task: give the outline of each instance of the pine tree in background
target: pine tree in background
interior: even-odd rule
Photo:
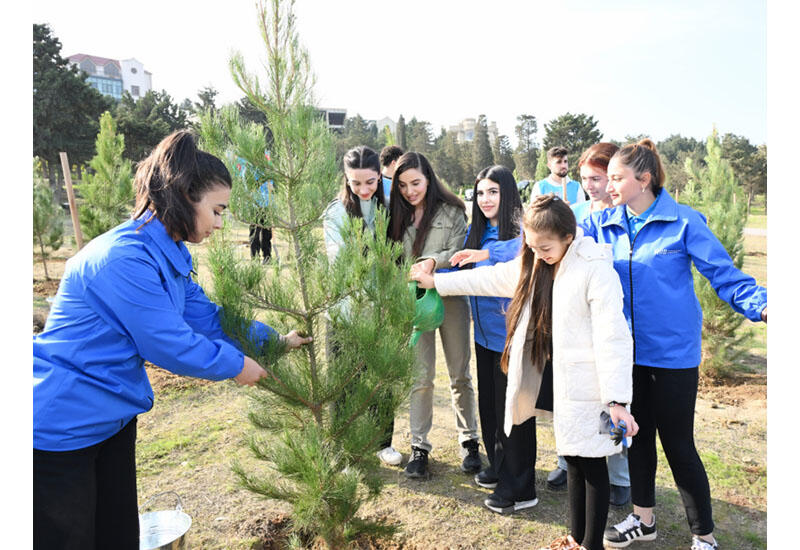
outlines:
[[[529,180],[535,177],[537,162],[537,148],[536,135],[538,128],[536,116],[524,114],[516,116],[518,123],[515,127],[515,134],[517,138],[517,147],[514,153],[514,158],[518,179],[522,180],[527,179]]]
[[[395,145],[395,139],[388,125],[383,126],[384,146],[388,146]]]
[[[717,132],[715,128],[706,143],[705,167],[696,167],[690,158],[686,159],[685,168],[690,180],[681,194],[681,200],[707,216],[708,225],[729,253],[735,266],[741,269],[744,260],[743,231],[747,217],[747,199],[735,177],[729,162],[721,158],[722,150]],[[747,345],[752,337],[752,330],[740,328],[747,320],[731,309],[729,305],[720,299],[707,279],[693,268],[695,290],[703,311],[703,358],[700,368],[703,374],[713,377],[722,377],[731,373],[736,367],[736,362],[747,354]]]
[[[91,172],[86,171],[82,174],[81,183],[76,185],[83,199],[79,214],[81,228],[85,236],[91,239],[111,229],[126,219],[129,215],[133,205],[134,193],[131,161],[123,158],[125,147],[124,136],[116,133],[116,124],[110,113],[107,111],[100,116],[100,130],[96,139],[96,154],[89,164]]]
[[[399,117],[398,122],[396,127],[397,139],[397,144],[403,151],[407,151],[407,147],[406,128],[405,120],[402,114]]]
[[[537,161],[536,169],[534,177],[534,181],[539,181],[548,177],[550,173],[550,171],[547,165],[547,150],[543,147],[540,152]]]
[[[34,156],[33,165],[33,221],[32,225],[34,245],[38,245],[43,265],[46,280],[50,280],[46,264],[46,258],[48,257],[47,248],[55,251],[63,245],[63,226],[61,209],[54,199],[53,192],[45,179],[41,177],[42,172],[41,161]]]
[[[381,483],[376,452],[388,421],[407,397],[413,380],[414,352],[408,345],[415,305],[406,283],[407,263],[398,263],[402,249],[386,238],[386,216],[379,212],[375,236],[363,230],[361,220],[351,220],[343,233],[346,244],[333,263],[329,263],[320,230],[322,213],[339,188],[332,136],[312,105],[308,55],[299,45],[290,1],[272,0],[258,5],[258,21],[266,49],[266,79],[247,72],[240,54],[235,54],[230,62],[233,79],[252,104],[264,113],[272,135],[268,143],[263,125],[243,123],[235,106],[204,114],[199,125],[202,148],[227,159],[235,179],[229,208],[238,221],[249,224],[262,219],[288,251],[265,266],[242,256],[224,234],[212,239],[209,255],[216,301],[224,306],[223,326],[270,373],[252,392],[251,420],[255,427],[249,445],[264,466],[253,470],[237,463],[234,468],[242,486],[265,497],[285,501],[293,507],[292,524],[299,537],[309,535],[330,548],[343,548],[358,532],[389,533],[391,528],[356,517],[361,504],[379,495]],[[279,328],[298,327],[315,339],[296,353],[280,355],[276,349],[258,350],[248,339],[241,319],[257,317]],[[253,200],[263,180],[273,180],[274,186],[267,208]],[[247,170],[236,170],[236,157],[247,162]],[[326,340],[338,353],[326,354]],[[327,317],[331,332],[324,334]]]
[[[483,169],[494,164],[495,161],[488,133],[488,125],[485,115],[481,114],[478,117],[475,127],[472,145],[472,161],[473,173],[477,174]]]

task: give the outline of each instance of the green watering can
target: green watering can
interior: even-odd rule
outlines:
[[[413,331],[410,343],[415,346],[422,333],[436,329],[442,324],[444,317],[444,305],[440,296],[435,288],[429,289],[419,288],[416,281],[409,282],[409,288],[416,300],[415,305],[415,315],[413,321]]]

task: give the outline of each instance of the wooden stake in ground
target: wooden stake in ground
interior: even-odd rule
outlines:
[[[60,157],[68,199],[72,222],[78,250],[82,249],[83,241],[78,215],[77,207],[74,194],[69,166],[68,158],[66,152],[60,152]]]

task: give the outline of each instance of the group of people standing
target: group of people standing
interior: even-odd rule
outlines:
[[[409,276],[423,288],[437,288],[446,311],[440,331],[465,472],[473,473],[477,485],[494,489],[483,504],[497,513],[511,513],[535,506],[536,417],[552,418],[560,463],[548,476],[549,487],[569,486],[570,533],[553,542],[550,548],[595,550],[655,539],[656,438],[658,434],[683,501],[692,534],[692,550],[716,550],[708,479],[694,444],[693,424],[699,374],[702,312],[694,291],[690,265],[694,264],[731,308],[754,321],[767,321],[766,290],[737,268],[700,213],[676,202],[664,188],[665,174],[655,145],[647,139],[623,147],[601,142],[584,151],[579,161],[582,186],[567,177],[567,151],[559,147],[547,151],[551,177],[536,183],[530,205],[523,207],[512,172],[503,166],[486,167],[475,178],[471,223],[467,224],[466,205],[438,180],[428,160],[421,153],[384,150],[381,155],[364,146],[345,155],[343,189],[326,214],[326,242],[339,226],[336,202],[374,200],[374,207],[389,209],[389,238],[402,244],[405,256],[414,262]],[[428,478],[435,364],[434,330],[422,335],[417,348],[418,377],[410,395],[411,453],[404,472],[410,478]],[[467,303],[473,320],[481,435],[489,463],[484,469],[479,457],[474,394],[468,367],[469,359]],[[606,529],[609,505],[633,500],[633,511],[623,521]],[[391,446],[390,436],[377,455],[388,464],[400,465],[403,456]],[[384,188],[375,201],[381,175]]]
[[[549,477],[550,486],[568,485],[571,531],[549,548],[598,550],[656,538],[654,514],[657,432],[686,509],[694,550],[715,550],[708,479],[693,442],[694,405],[697,393],[702,313],[693,290],[691,264],[709,279],[721,298],[752,320],[766,320],[766,291],[737,269],[698,211],[676,203],[664,188],[664,172],[654,144],[645,140],[620,148],[603,142],[586,150],[579,161],[583,189],[567,179],[566,151],[551,149],[551,179],[538,183],[531,204],[523,206],[513,174],[504,166],[488,166],[476,175],[470,225],[464,202],[440,182],[426,156],[391,146],[378,153],[364,145],[346,152],[343,161],[344,180],[340,192],[322,215],[327,258],[335,259],[344,242],[340,232],[347,218],[361,218],[365,230],[375,232],[375,213],[388,210],[388,238],[401,244],[405,258],[413,262],[409,276],[423,288],[437,288],[444,305],[444,320],[438,329],[447,366],[463,471],[474,475],[475,484],[494,490],[483,503],[494,512],[511,513],[535,506],[536,417],[552,418],[560,465]],[[145,357],[180,374],[252,384],[267,373],[220,330],[219,310],[191,278],[191,258],[183,242],[200,242],[220,226],[233,183],[222,161],[197,149],[190,133],[178,132],[165,139],[137,169],[137,207],[132,219],[93,241],[69,261],[44,332],[34,338],[34,540],[36,547],[139,547],[134,454],[136,415],[151,408],[153,396],[143,366]],[[411,479],[428,478],[436,358],[434,331],[428,331],[416,343],[417,377],[410,394],[411,453],[403,471]],[[606,529],[609,502],[615,499],[612,488],[629,486],[634,510],[624,521]],[[284,336],[255,321],[250,332],[265,343],[277,339],[289,350],[310,342],[293,331]],[[400,466],[404,456],[393,447],[391,423],[377,454],[384,463]],[[469,321],[472,317],[478,393],[477,402],[470,374]],[[478,451],[482,439],[489,463],[485,468]],[[626,436],[633,437],[625,459]]]

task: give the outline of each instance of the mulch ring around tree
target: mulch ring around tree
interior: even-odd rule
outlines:
[[[252,550],[282,550],[288,546],[289,537],[292,533],[291,526],[291,517],[286,514],[280,514],[272,517],[256,517],[241,522],[236,529],[237,534],[243,538],[255,537],[259,540],[252,546]],[[365,535],[360,535],[348,547],[352,550],[416,550],[417,546],[408,546],[396,538],[392,539],[378,539]],[[309,537],[300,535],[302,547],[314,550],[321,550],[327,547],[321,542],[314,543]]]

